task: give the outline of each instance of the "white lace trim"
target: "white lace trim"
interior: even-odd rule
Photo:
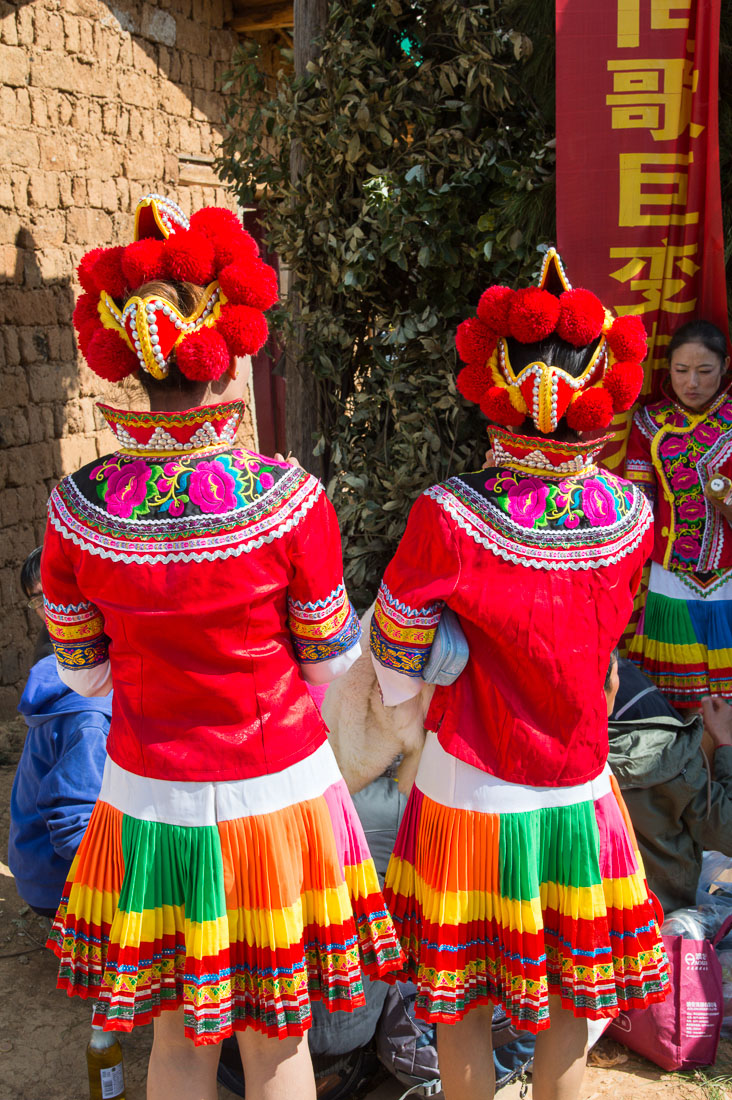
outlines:
[[[198,543],[215,547],[207,550],[181,549],[165,552],[176,542],[158,543],[161,552],[148,552],[152,544],[145,542],[134,543],[122,538],[114,539],[98,535],[81,524],[69,511],[58,493],[54,490],[49,501],[49,520],[60,534],[91,554],[107,559],[127,563],[164,563],[190,561],[214,561],[251,552],[284,536],[295,527],[313,506],[323,491],[323,485],[314,478],[308,478],[303,487],[310,495],[290,516],[285,522],[279,522],[276,529],[253,539],[245,529],[224,535],[180,540],[194,544]],[[113,544],[130,546],[131,553],[115,548]],[[294,504],[303,497],[301,492],[288,503]],[[280,516],[274,516],[274,522],[278,521]]]
[[[497,556],[513,563],[538,569],[553,570],[582,570],[593,569],[617,562],[634,550],[641,542],[646,531],[653,521],[653,515],[649,505],[639,493],[640,507],[638,520],[626,534],[601,547],[585,549],[569,546],[555,548],[536,546],[521,547],[486,524],[482,525],[486,534],[481,534],[476,526],[476,517],[444,486],[434,486],[425,493],[435,500],[472,539]]]

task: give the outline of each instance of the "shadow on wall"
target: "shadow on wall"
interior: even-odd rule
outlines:
[[[3,529],[0,570],[0,597],[3,621],[0,644],[0,717],[13,715],[31,660],[40,622],[26,606],[19,582],[20,566],[29,552],[43,540],[47,497],[70,457],[69,449],[83,449],[69,431],[95,430],[93,401],[82,396],[71,322],[74,300],[70,277],[44,280],[33,234],[22,227],[15,237],[15,263],[2,280],[0,299],[0,323],[2,327],[2,384],[0,388],[0,525]]]

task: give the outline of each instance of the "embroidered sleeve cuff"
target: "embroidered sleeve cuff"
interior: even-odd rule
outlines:
[[[93,668],[107,661],[108,651],[108,639],[104,632],[104,618],[94,604],[83,601],[74,605],[59,605],[45,601],[45,616],[48,630],[54,649],[58,664],[63,667],[73,670]]]
[[[290,597],[288,601],[288,622],[298,661],[304,665],[312,665],[335,660],[347,654],[358,644],[361,634],[360,622],[349,600],[343,583],[324,600],[305,603],[300,602]],[[327,682],[332,676],[322,680],[315,680],[307,674],[310,683]]]
[[[58,662],[57,666],[59,677],[66,685],[78,694],[85,697],[98,696],[107,696],[112,690],[112,680],[109,661],[106,660],[92,668],[73,669]]]
[[[357,640],[354,645],[346,652],[337,657],[313,663],[301,663],[301,670],[303,677],[308,684],[315,685],[327,684],[345,673],[361,654],[361,644]]]
[[[395,706],[419,695],[425,685],[421,678],[403,674],[385,666],[379,662],[372,652],[372,660],[381,692],[383,702],[385,706]]]
[[[421,677],[437,628],[444,603],[440,601],[422,608],[416,609],[397,601],[383,582],[377,597],[371,625],[370,638],[372,654],[376,661],[385,667],[408,677]]]

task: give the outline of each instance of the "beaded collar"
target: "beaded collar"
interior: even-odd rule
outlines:
[[[591,441],[561,442],[551,439],[522,436],[501,428],[491,425],[488,430],[495,462],[499,466],[508,466],[519,471],[547,477],[563,478],[570,474],[588,473],[592,471],[601,450],[609,437],[605,436]]]
[[[243,401],[235,401],[209,406],[203,406],[183,411],[147,411],[119,410],[100,402],[98,407],[118,441],[120,452],[126,455],[168,457],[182,454],[202,454],[232,447],[244,410]]]

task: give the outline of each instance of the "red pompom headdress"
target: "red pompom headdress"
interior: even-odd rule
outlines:
[[[647,338],[641,318],[632,315],[615,318],[592,292],[573,288],[566,277],[559,254],[551,247],[545,257],[538,286],[514,291],[504,286],[492,286],[482,294],[476,314],[457,327],[456,350],[466,365],[458,374],[457,387],[468,400],[476,402],[491,421],[516,430],[528,415],[541,433],[550,434],[564,416],[569,427],[580,432],[608,428],[614,414],[628,410],[637,398],[644,378],[641,363],[647,352]],[[515,372],[510,361],[507,338],[526,344],[538,343],[553,334],[578,349],[598,342],[583,373],[575,378],[561,368],[538,359]]]
[[[143,197],[136,210],[133,242],[127,246],[92,250],[83,257],[77,269],[84,292],[78,300],[73,316],[80,347],[90,367],[104,379],[118,381],[141,367],[159,381],[168,375],[170,354],[175,347],[178,367],[189,378],[204,381],[217,379],[230,367],[235,356],[255,354],[265,342],[269,330],[263,313],[278,300],[277,272],[259,259],[257,244],[231,211],[214,207],[204,208],[192,216],[190,223],[175,202],[155,193]],[[136,295],[136,290],[154,281],[192,283],[205,288],[195,311],[187,316],[159,294]]]

